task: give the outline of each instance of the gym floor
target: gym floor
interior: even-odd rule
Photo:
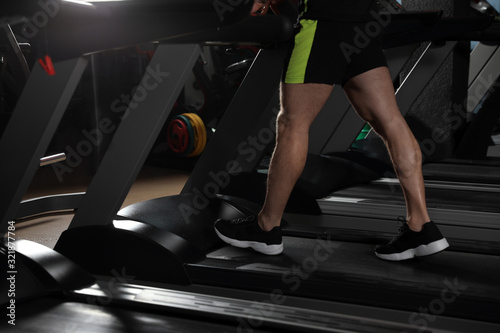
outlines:
[[[145,165],[142,169],[131,190],[126,198],[122,207],[135,203],[155,198],[177,194],[181,191],[189,175],[189,171],[183,171]],[[30,240],[51,248],[54,247],[61,233],[66,230],[71,222],[73,215],[73,211],[68,211],[32,217],[16,221],[16,238]],[[49,166],[40,169],[36,175],[31,185],[24,198],[24,200],[50,195],[70,193],[85,192],[92,176],[84,175],[73,175],[61,182],[57,178],[53,169]]]

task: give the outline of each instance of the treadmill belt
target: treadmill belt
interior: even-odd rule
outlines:
[[[425,180],[441,180],[446,181],[469,182],[488,184],[500,184],[500,175],[498,161],[496,165],[459,164],[445,163],[428,163],[423,166],[423,172]]]
[[[429,208],[451,209],[471,211],[493,212],[494,213],[500,212],[500,192],[492,192],[472,191],[452,190],[437,188],[426,188],[426,194],[427,204]],[[333,195],[337,197],[339,196],[349,198],[362,198],[364,203],[379,202],[401,206],[405,206],[404,198],[399,184],[391,185],[379,185],[370,184],[351,187],[347,189],[334,192]]]
[[[285,250],[283,254],[278,256],[265,256],[251,250],[225,247],[209,254],[207,259],[197,264],[188,265],[188,270],[195,283],[200,283],[241,288],[249,290],[271,291],[276,288],[293,295],[347,302],[358,302],[363,304],[414,311],[442,295],[444,290],[455,290],[457,296],[454,302],[446,307],[445,314],[457,314],[466,318],[478,318],[499,321],[497,314],[500,309],[500,286],[497,281],[500,274],[500,257],[447,251],[438,255],[401,262],[389,262],[376,258],[373,251],[373,244],[365,244],[290,237],[284,237]]]

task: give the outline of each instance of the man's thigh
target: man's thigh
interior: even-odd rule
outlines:
[[[285,118],[282,120],[290,121],[297,125],[303,125],[308,127],[313,121],[321,110],[329,97],[333,89],[333,85],[312,83],[298,84],[292,84],[282,83],[281,88],[281,118]]]

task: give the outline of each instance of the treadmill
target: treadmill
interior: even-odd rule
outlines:
[[[37,331],[61,331],[69,327],[54,327],[51,323],[56,320],[76,330],[91,328],[93,332],[142,329],[143,325],[153,330],[160,325],[191,331],[204,325],[210,330],[328,332],[497,332],[500,325],[497,316],[500,306],[497,279],[500,265],[498,256],[449,251],[434,257],[396,264],[379,260],[373,256],[373,243],[358,240],[351,241],[337,240],[334,235],[323,231],[290,232],[284,239],[286,249],[283,255],[270,257],[222,245],[212,229],[215,218],[234,218],[256,211],[258,206],[249,200],[213,192],[214,187],[226,188],[244,168],[260,162],[238,153],[238,145],[255,143],[253,130],[267,128],[275,116],[280,63],[286,53],[286,44],[261,50],[199,163],[201,169],[209,161],[222,165],[192,174],[184,192],[177,196],[156,199],[118,210],[144,160],[159,120],[150,117],[166,118],[170,97],[151,93],[144,108],[155,111],[133,113],[121,124],[101,165],[79,206],[69,229],[62,234],[54,252],[21,241],[16,243],[18,255],[28,270],[39,273],[22,275],[33,280],[25,286],[52,286],[26,294],[26,307],[19,306],[19,314],[30,320],[24,327],[37,327]],[[187,69],[197,52],[197,45],[168,45],[159,49],[150,66],[169,63],[173,75],[183,76],[173,69]],[[43,98],[32,91],[48,78],[39,67],[28,82],[26,96]],[[8,201],[14,208],[2,207],[2,227],[6,227],[15,214],[16,198]],[[26,166],[36,163],[22,160],[15,168],[25,170],[17,184],[23,185],[31,175]],[[283,27],[277,40],[285,40],[291,25],[273,18],[268,21]],[[56,71],[64,73],[76,63],[72,60],[56,63]],[[2,199],[23,190],[6,181],[11,188],[2,191]],[[16,133],[12,129],[23,128],[22,122],[14,118],[5,133]],[[50,267],[47,256],[56,257],[66,264]],[[4,136],[0,146],[2,152],[13,136]],[[186,320],[195,317],[194,328],[186,326]],[[261,98],[248,100],[257,88]],[[261,155],[265,149],[260,145],[252,147]],[[32,154],[32,149],[23,149],[23,156]],[[42,142],[35,132],[32,141]],[[251,19],[249,26],[254,30],[256,21]],[[12,328],[3,322],[1,328]],[[208,182],[198,180],[208,176]],[[45,311],[33,310],[43,306]]]
[[[474,285],[466,297],[466,290],[449,308],[443,309],[443,315],[448,318],[465,318],[496,323],[495,315],[488,319],[482,316],[499,305],[496,264],[500,258],[488,242],[497,243],[496,238],[485,230],[491,220],[484,221],[474,233],[471,226],[455,225],[450,228],[442,227],[445,234],[451,230],[457,234],[456,240],[452,235],[452,249],[433,257],[416,259],[402,265],[382,262],[373,256],[373,247],[378,242],[387,241],[395,232],[395,223],[387,220],[387,209],[369,205],[371,198],[365,200],[366,210],[361,209],[356,195],[350,198],[337,191],[345,198],[340,204],[352,205],[350,211],[334,209],[326,211],[329,198],[323,199],[310,196],[321,192],[321,179],[312,184],[312,176],[302,178],[290,203],[288,212],[285,216],[285,251],[283,256],[268,257],[245,250],[224,246],[215,250],[207,246],[205,260],[187,264],[185,268],[192,284],[273,292],[276,288],[287,296],[343,303],[394,310],[413,311],[412,319],[418,318],[419,309],[424,312],[439,302],[435,296],[445,290],[451,280],[460,285],[461,276],[471,278],[461,286]],[[254,124],[248,114],[254,105],[245,109],[245,91],[239,91],[224,120],[232,123],[226,127],[222,126],[194,170],[181,195],[175,198],[160,198],[130,206],[118,212],[122,218],[145,222],[163,229],[174,230],[185,239],[194,238],[193,231],[183,231],[185,222],[194,224],[197,219],[214,221],[216,216],[205,217],[199,207],[203,206],[203,199],[211,199],[206,202],[207,207],[217,207],[220,199],[224,204],[219,209],[233,217],[258,212],[259,207],[235,198],[244,198],[252,202],[260,202],[264,189],[265,171],[261,167],[261,159],[268,151],[265,136],[276,115],[276,95],[268,107],[268,111]],[[358,164],[344,162],[338,169],[338,160],[313,158],[308,161],[311,170],[307,176],[318,172],[318,168],[339,171],[341,178],[352,169],[363,168]],[[430,51],[418,65],[439,67],[442,58],[455,46],[451,43],[440,49]],[[407,46],[390,50],[392,63],[401,66]],[[385,196],[376,203],[395,206],[394,200],[397,184],[391,183],[389,187],[391,197]],[[211,234],[211,226],[203,225],[203,237],[192,244],[202,244]],[[332,256],[322,262],[314,253],[321,253],[322,248]],[[223,194],[212,199],[210,190],[217,185]],[[333,124],[323,119],[318,120],[316,129]],[[392,216],[405,215],[402,199],[399,208],[402,212],[391,211]],[[335,103],[339,108],[348,106],[342,98]],[[430,74],[422,73],[420,77],[411,78],[424,86],[421,77]],[[329,103],[339,97],[338,89]],[[311,130],[317,137],[325,132]],[[422,13],[426,23],[430,13]],[[476,263],[484,267],[471,267],[469,263]],[[472,216],[476,212],[469,212],[464,208],[465,214]],[[345,121],[350,115],[344,115],[340,121]],[[374,189],[373,196],[382,195]],[[488,271],[486,280],[483,271]],[[409,93],[402,88],[401,93]]]
[[[493,17],[443,18],[440,12],[414,13],[392,8],[392,20],[385,33],[384,39],[391,75],[396,83],[416,47],[414,43],[428,42],[402,83],[398,84],[396,95],[402,114],[406,115],[460,40],[476,38],[485,41],[475,48],[471,55],[468,92],[474,104],[468,103],[468,113],[482,107],[457,146],[455,155],[462,159],[449,159],[426,162],[423,167],[429,211],[455,250],[496,255],[500,253],[499,233],[500,209],[500,172],[498,159],[485,157],[489,136],[500,112],[498,105],[498,92],[494,87],[500,76],[498,63],[500,56],[498,49],[498,22],[492,22]],[[339,240],[362,240],[376,243],[387,241],[395,232],[395,217],[406,215],[405,205],[399,184],[393,173],[384,145],[374,133],[368,133],[360,140],[356,140],[365,124],[354,112],[340,87],[336,87],[321,113],[311,127],[309,154],[305,169],[291,197],[285,218],[289,225],[286,230],[295,233],[334,233]],[[257,162],[238,161],[245,171],[222,192],[229,195],[237,195],[262,203],[264,194],[267,165],[256,158]],[[196,168],[192,178],[201,181]],[[250,149],[249,145],[242,145],[242,152]],[[215,167],[213,163],[202,166],[207,169]],[[249,136],[258,136],[259,127]],[[240,189],[243,185],[246,189],[243,194]],[[193,189],[192,185],[188,182],[187,187]],[[432,140],[423,139],[424,144]]]

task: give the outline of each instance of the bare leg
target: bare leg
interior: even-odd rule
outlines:
[[[276,146],[272,157],[268,175],[266,199],[258,218],[261,228],[267,231],[280,224],[285,207],[295,184],[303,170],[306,161],[308,148],[309,128],[331,93],[333,86],[322,84],[283,84],[281,88],[281,109],[277,121],[277,135]]]
[[[422,159],[420,148],[406,122],[400,112],[396,102],[394,90],[388,69],[384,67],[380,67],[357,76],[349,80],[344,87],[346,94],[359,115],[372,126],[384,141],[387,147],[404,194],[407,208],[407,221],[411,230],[420,231],[423,225],[430,220],[425,201],[425,190],[421,167]]]

